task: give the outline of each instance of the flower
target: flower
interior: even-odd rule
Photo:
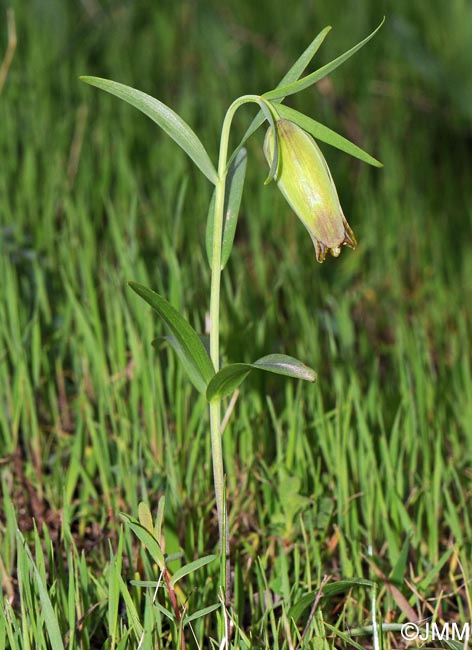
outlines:
[[[278,163],[275,178],[279,188],[291,207],[307,229],[313,241],[318,262],[324,262],[328,250],[334,258],[340,256],[342,244],[354,249],[357,244],[355,237],[343,213],[332,177],[324,157],[314,139],[296,124],[288,120],[280,119],[275,122],[278,141]],[[264,144],[264,153],[269,166],[272,166],[274,151],[274,130],[272,126],[267,131]]]

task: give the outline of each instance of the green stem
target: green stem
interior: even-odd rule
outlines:
[[[210,354],[216,373],[219,369],[219,323],[221,271],[222,240],[224,220],[224,208],[226,184],[229,137],[232,120],[237,109],[245,103],[254,102],[260,105],[268,118],[272,118],[272,108],[269,103],[258,96],[252,95],[245,95],[234,101],[228,109],[223,122],[220,144],[218,168],[218,182],[216,186],[214,224],[211,267],[210,324]],[[221,400],[215,399],[209,405],[210,413],[211,443],[215,494],[218,520],[220,553],[222,557],[222,568],[221,585],[225,592],[227,603],[229,599],[229,538],[227,524],[227,512],[225,500],[225,484],[221,430]]]

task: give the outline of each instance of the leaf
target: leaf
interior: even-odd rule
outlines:
[[[361,578],[357,579],[354,579],[339,581],[325,585],[322,590],[322,598],[328,598],[343,593],[356,586],[371,588],[374,584],[372,582]],[[307,608],[314,602],[318,595],[318,592],[313,591],[301,597],[291,608],[288,613],[288,618],[297,622],[300,617]]]
[[[446,563],[450,557],[455,551],[455,547],[452,546],[447,549],[439,559],[437,563],[431,569],[428,573],[418,584],[422,591],[424,593],[436,577]]]
[[[216,399],[220,399],[233,393],[239,385],[243,382],[253,369],[252,364],[238,363],[230,364],[221,369],[213,378],[208,385],[206,393],[207,400],[211,402]]]
[[[226,181],[224,208],[224,216],[222,242],[221,263],[221,269],[224,268],[230,256],[233,245],[240,207],[244,183],[247,164],[247,151],[244,147],[238,153],[232,162],[228,170]],[[206,247],[207,257],[211,268],[212,265],[212,253],[214,226],[215,205],[215,189],[211,200],[208,215],[206,235]]]
[[[172,622],[176,621],[175,620],[175,617],[173,613],[168,609],[167,609],[160,604],[158,600],[153,600],[152,604],[157,610]]]
[[[335,582],[330,583],[326,585],[323,589],[323,597],[331,597],[347,591],[353,587],[358,586],[369,588],[372,588],[374,584],[372,581],[361,578],[351,578],[353,579],[342,580]]]
[[[287,522],[292,523],[299,512],[312,504],[311,499],[302,495],[300,492],[301,488],[301,481],[299,477],[295,476],[287,476],[281,480],[278,488],[280,496],[282,494],[282,509],[285,515]]]
[[[179,569],[174,573],[170,582],[170,586],[173,587],[179,580],[202,567],[214,561],[218,557],[215,555],[209,555],[198,559],[185,565]]]
[[[105,91],[123,100],[136,108],[146,115],[165,131],[189,156],[205,176],[215,185],[218,181],[218,175],[208,154],[198,137],[188,124],[176,113],[162,102],[143,92],[118,82],[91,76],[80,76],[82,81]]]
[[[32,554],[22,534],[17,530],[18,539],[26,554],[28,563],[34,574],[35,579],[41,605],[41,610],[45,625],[52,647],[58,650],[64,650],[64,646],[58,620],[47,589],[47,585],[44,582],[40,572],[34,561]]]
[[[252,370],[262,370],[294,378],[315,382],[316,380],[316,373],[310,368],[298,360],[287,355],[277,354],[272,354],[263,357],[251,364],[243,363],[237,363],[228,365],[215,374],[209,383],[207,389],[206,394],[208,401],[212,401],[216,399],[220,399],[234,392],[238,386],[242,383]]]
[[[116,642],[116,631],[118,618],[119,598],[119,578],[118,557],[113,555],[112,549],[109,550],[111,551],[110,562],[108,572],[108,606],[107,610],[108,620],[108,626],[109,632],[112,642]]]
[[[140,620],[140,618],[133,600],[130,594],[130,592],[126,584],[121,575],[118,576],[121,595],[125,603],[126,609],[126,614],[129,621],[134,632],[139,638],[142,634],[143,630]]]
[[[352,48],[324,66],[303,78],[292,83],[277,88],[264,94],[263,97],[270,100],[280,100],[288,96],[299,92],[307,88],[328,75],[348,59],[371,40],[384,23],[385,19],[384,17],[377,28],[363,40]]]
[[[184,626],[185,625],[199,618],[201,618],[215,611],[222,606],[218,603],[213,605],[206,607],[195,612],[188,616],[185,615],[182,622]]]
[[[135,282],[129,282],[129,286],[153,308],[165,322],[172,335],[168,340],[180,358],[192,382],[199,392],[204,394],[207,386],[214,373],[213,364],[206,350],[197,333],[170,303],[157,293]]]
[[[136,520],[125,513],[121,513],[121,517],[124,521],[138,538],[146,547],[153,559],[159,567],[161,571],[165,571],[166,568],[164,555],[157,541],[153,535]]]
[[[365,646],[358,644],[350,635],[342,631],[338,628],[332,625],[327,622],[324,622],[324,625],[327,630],[332,632],[332,636],[335,638],[339,637],[345,643],[345,647],[349,646],[357,650],[365,650]]]
[[[165,495],[162,495],[159,499],[158,504],[158,508],[156,518],[156,522],[154,528],[154,534],[160,545],[161,545],[162,533],[162,529],[164,520],[165,508]]]
[[[302,74],[311,61],[331,29],[331,26],[327,26],[319,33],[302,54],[283,77],[276,88],[289,85],[299,79]],[[260,110],[248,128],[236,150],[235,153],[240,149],[247,140],[261,125],[264,120],[264,115]],[[284,97],[280,97],[273,102],[278,103],[283,101]]]
[[[144,502],[140,502],[138,505],[138,515],[139,523],[147,530],[152,534],[154,533],[154,529],[152,515],[149,508],[148,504]]]
[[[393,583],[399,586],[403,584],[408,558],[408,554],[410,546],[410,537],[407,537],[404,543],[398,558],[394,567],[388,579]]]
[[[356,145],[350,141],[324,125],[296,110],[287,106],[281,105],[277,109],[281,117],[295,123],[301,128],[312,135],[316,139],[320,140],[348,154],[376,167],[383,167],[383,164]]]
[[[270,354],[259,359],[252,365],[258,369],[265,370],[274,373],[308,381],[315,382],[317,378],[315,371],[297,359],[288,355],[278,354]]]

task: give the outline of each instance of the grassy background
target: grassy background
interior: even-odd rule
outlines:
[[[448,2],[301,1],[288,10],[286,2],[150,2],[34,0],[0,4],[0,46],[6,49],[6,7],[14,6],[19,44],[0,99],[0,446],[1,463],[0,570],[5,601],[0,614],[0,648],[130,648],[180,648],[180,628],[164,588],[152,603],[158,571],[118,514],[137,515],[138,503],[145,500],[155,514],[159,497],[166,495],[164,534],[171,570],[214,551],[217,538],[206,409],[165,345],[157,355],[150,345],[162,326],[125,285],[130,278],[162,292],[203,332],[210,284],[203,239],[211,187],[176,146],[145,117],[114,99],[78,82],[80,73],[108,77],[142,89],[173,107],[193,126],[215,160],[223,112],[236,96],[271,89],[322,26],[334,26],[315,63],[325,63],[369,33],[386,13],[387,23],[375,40],[329,78],[288,103],[350,137],[383,161],[386,168],[376,171],[324,146],[346,215],[360,247],[318,266],[309,237],[273,186],[266,187],[261,131],[250,141],[247,179],[235,250],[223,277],[222,348],[227,361],[250,361],[273,351],[297,356],[318,369],[319,385],[309,386],[260,375],[245,383],[224,437],[234,572],[235,648],[295,648],[304,628],[306,648],[372,647],[372,635],[346,637],[349,628],[372,624],[372,597],[379,620],[394,624],[417,617],[462,622],[470,620],[472,400],[471,337],[472,258],[471,237],[472,9],[467,0]],[[217,603],[216,561],[182,579],[180,596],[189,615]],[[187,647],[217,648],[218,622],[214,611],[185,625]],[[324,574],[331,585],[312,618],[307,617]],[[235,143],[255,111],[247,108],[235,121]],[[384,648],[403,646],[399,633],[383,631]]]

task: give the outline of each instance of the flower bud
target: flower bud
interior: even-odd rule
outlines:
[[[344,216],[330,171],[324,157],[314,139],[294,123],[284,119],[276,121],[279,160],[275,177],[279,188],[291,207],[307,229],[315,247],[317,262],[324,262],[328,250],[335,257],[339,256],[342,244],[354,248],[357,244],[355,237]],[[264,143],[264,154],[270,167],[272,163],[274,152],[274,129],[269,126]]]

